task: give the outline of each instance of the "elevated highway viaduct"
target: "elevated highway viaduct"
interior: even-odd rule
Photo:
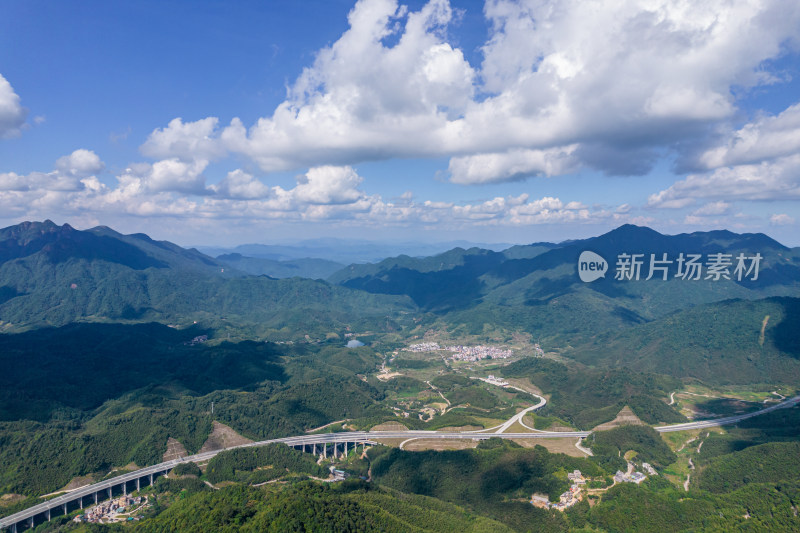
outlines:
[[[329,433],[295,436],[260,441],[220,450],[205,452],[157,464],[76,489],[9,516],[0,519],[0,528],[15,533],[28,529],[55,516],[65,515],[77,509],[153,484],[157,477],[165,475],[177,465],[183,463],[208,461],[222,451],[278,443],[282,443],[311,453],[337,457],[359,446],[371,446],[384,439],[409,439],[413,438],[450,440],[455,439],[485,440],[491,438],[514,439],[566,438],[587,437],[592,431],[551,432],[541,431],[525,433],[414,431],[357,431],[352,432]],[[680,431],[731,424],[779,409],[791,407],[800,403],[800,395],[758,411],[717,419],[654,427],[659,432]]]

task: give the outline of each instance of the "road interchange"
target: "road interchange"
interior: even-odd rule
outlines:
[[[547,402],[543,397],[536,395],[541,400],[535,405],[524,409],[499,426],[478,431],[462,432],[454,432],[415,430],[393,431],[359,431],[302,435],[259,441],[224,449],[196,454],[150,466],[106,480],[79,488],[9,516],[0,519],[0,528],[13,530],[16,525],[31,520],[35,516],[74,502],[85,497],[106,491],[110,494],[112,488],[121,485],[127,488],[127,483],[167,472],[179,464],[191,462],[205,462],[224,451],[240,448],[263,446],[275,443],[282,443],[292,447],[335,444],[372,445],[381,440],[402,439],[406,440],[421,439],[459,439],[486,440],[492,438],[515,439],[566,438],[582,438],[590,435],[592,431],[574,431],[558,432],[539,430],[523,433],[509,433],[505,431],[528,413],[544,406]],[[706,428],[732,424],[780,409],[794,406],[800,403],[800,395],[758,411],[716,419],[653,427],[657,431],[662,433]],[[499,428],[497,432],[486,432]]]

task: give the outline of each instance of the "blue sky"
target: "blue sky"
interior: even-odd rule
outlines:
[[[690,8],[680,1],[424,1],[112,2],[7,1],[0,3],[0,225],[47,218],[82,228],[102,224],[184,244],[229,245],[327,236],[390,240],[531,242],[592,236],[624,223],[644,224],[666,233],[724,228],[766,233],[789,245],[800,245],[800,6],[793,2],[712,0]]]

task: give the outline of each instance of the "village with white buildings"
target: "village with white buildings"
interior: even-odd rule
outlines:
[[[554,509],[562,512],[571,507],[583,499],[583,490],[586,480],[579,470],[575,470],[571,473],[567,473],[567,477],[571,484],[569,489],[560,495],[559,501],[555,503],[550,502],[546,495],[536,494],[533,495],[530,502],[534,506],[547,509]]]
[[[569,489],[560,495],[558,502],[550,502],[547,495],[537,494],[532,495],[530,502],[534,506],[546,509],[554,509],[562,512],[583,500],[584,493],[587,492],[585,486],[587,482],[586,478],[582,475],[581,471],[576,469],[571,473],[567,473],[567,477],[571,484]],[[634,470],[633,464],[629,463],[628,472],[617,471],[613,479],[615,484],[620,483],[632,483],[639,484],[648,477],[644,474]],[[658,475],[656,471],[650,464],[646,462],[642,464],[642,468],[648,472],[652,476]],[[608,490],[607,489],[592,489],[595,490]]]
[[[84,513],[76,516],[72,521],[80,523],[82,522],[89,523],[104,524],[136,521],[141,518],[135,514],[148,506],[149,502],[147,496],[132,496],[126,495],[99,504],[93,507],[87,508]]]
[[[436,342],[426,342],[409,345],[404,351],[420,353],[440,351],[448,351],[454,353],[449,358],[455,361],[471,361],[473,362],[485,359],[503,359],[511,357],[513,353],[511,349],[480,345],[474,346],[454,345],[442,347]]]

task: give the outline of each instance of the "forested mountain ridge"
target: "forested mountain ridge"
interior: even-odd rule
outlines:
[[[352,324],[384,324],[414,307],[407,297],[374,295],[307,279],[276,280],[263,276],[252,276],[235,270],[195,250],[187,250],[169,242],[155,241],[142,234],[122,235],[104,226],[84,231],[46,221],[24,223],[0,230],[0,329],[5,330],[45,325],[62,325],[75,321],[151,321],[187,325],[197,322],[217,328],[239,328],[261,336],[289,327],[293,334],[309,334],[319,328],[325,331]]]
[[[409,295],[422,309],[436,313],[442,326],[464,334],[486,334],[487,326],[492,331],[524,331],[559,344],[582,343],[581,338],[622,330],[696,306],[734,299],[755,300],[776,296],[800,297],[800,249],[791,249],[762,234],[738,234],[727,231],[694,232],[690,234],[664,235],[645,227],[624,225],[601,236],[557,244],[538,243],[527,247],[516,247],[500,253],[477,249],[457,249],[429,258],[397,257],[372,265],[352,265],[328,279],[332,282],[374,293]],[[608,265],[605,276],[590,283],[583,283],[578,276],[578,258],[583,251],[592,251],[604,258]],[[638,279],[615,279],[618,259],[623,254],[640,254],[641,265]],[[683,279],[677,275],[680,254],[700,256],[703,269],[699,279]],[[707,279],[708,264],[713,254],[727,254],[731,264],[725,277]],[[753,272],[739,280],[734,272],[739,253],[751,260],[759,253],[758,276]],[[666,253],[667,262],[666,280],[661,272],[656,270],[648,281],[651,257],[661,261]]]
[[[330,277],[329,281],[351,287],[385,294],[408,294],[419,304],[441,310],[435,302],[428,302],[420,297],[446,280],[459,280],[449,290],[469,293],[471,298],[462,300],[455,310],[470,308],[484,301],[506,305],[532,305],[586,289],[600,298],[604,296],[634,300],[653,300],[646,304],[633,305],[651,316],[661,315],[689,304],[705,303],[735,297],[752,299],[775,295],[800,295],[800,249],[790,249],[763,234],[738,234],[727,231],[698,232],[668,236],[645,227],[624,225],[601,236],[558,244],[538,243],[524,247],[516,246],[504,252],[495,252],[474,248],[467,250],[457,248],[439,255],[423,258],[400,257],[386,259],[376,264],[349,266]],[[709,281],[704,278],[683,286],[674,279],[677,269],[676,261],[680,253],[705,255],[719,253],[731,254],[734,258],[738,253],[761,254],[758,280],[725,279]],[[578,258],[585,249],[598,253],[610,264],[605,277],[590,284],[582,284],[577,275]],[[640,279],[631,282],[615,280],[614,269],[619,254],[642,254],[643,262]],[[663,253],[670,259],[668,282],[664,283],[660,276],[647,282],[650,255],[660,259]],[[444,297],[448,292],[438,290]]]
[[[637,371],[656,372],[682,378],[693,378],[709,383],[727,384],[768,383],[796,383],[800,377],[800,340],[797,333],[800,329],[800,298],[773,297],[759,300],[727,300],[686,309],[653,321],[632,326],[622,330],[611,330],[593,337],[582,339],[567,355],[587,364],[625,367]]]

